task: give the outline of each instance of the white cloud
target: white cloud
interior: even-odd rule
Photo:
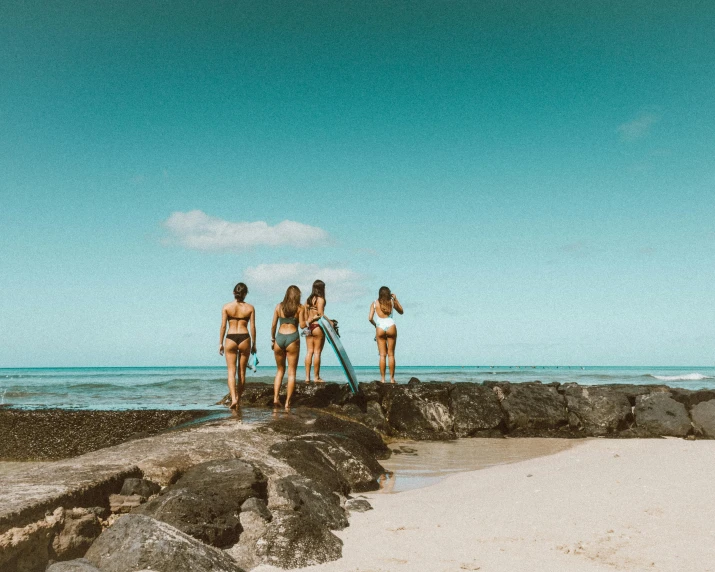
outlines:
[[[229,250],[246,250],[256,246],[283,246],[308,247],[323,244],[329,239],[328,233],[323,229],[288,220],[283,221],[271,227],[265,221],[247,222],[231,222],[210,216],[199,210],[187,212],[174,212],[161,224],[171,233],[167,242],[175,242],[187,248],[206,251]]]
[[[630,142],[640,139],[648,135],[652,126],[660,120],[660,115],[652,112],[643,112],[634,119],[618,126],[618,131],[622,139],[620,140]]]
[[[337,301],[350,301],[367,293],[367,288],[365,282],[366,277],[348,268],[330,267],[322,267],[313,264],[291,263],[280,263],[276,264],[263,264],[248,268],[244,271],[243,278],[251,291],[281,298],[288,286],[295,284],[301,289],[303,301],[310,294],[313,281],[317,279],[323,280],[326,284],[326,298],[328,302]]]

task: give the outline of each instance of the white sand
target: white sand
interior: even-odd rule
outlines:
[[[344,541],[343,559],[305,570],[336,571],[448,571],[479,570],[485,572],[554,571],[715,571],[715,441],[686,441],[678,439],[620,440],[587,440],[578,446],[550,456],[453,475],[433,486],[394,494],[369,494],[374,510],[351,516],[350,527],[337,533]],[[255,572],[273,570],[264,566]]]

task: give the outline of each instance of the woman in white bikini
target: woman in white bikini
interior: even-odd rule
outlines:
[[[255,311],[253,306],[243,301],[249,291],[245,283],[238,283],[233,290],[235,301],[223,306],[220,333],[219,355],[225,355],[228,373],[228,385],[231,401],[230,408],[235,410],[239,407],[241,396],[244,390],[246,366],[251,352],[255,353],[256,349]],[[250,322],[250,335],[248,329]],[[226,331],[228,322],[228,334]]]
[[[396,310],[399,314],[403,314],[403,309],[397,298],[388,287],[384,286],[379,289],[378,299],[371,305],[368,319],[376,329],[376,339],[380,356],[379,363],[381,378],[381,383],[385,383],[386,365],[386,358],[389,362],[391,383],[395,384],[395,358],[394,353],[397,336],[397,330],[392,311]]]
[[[321,355],[325,342],[325,335],[317,321],[324,315],[324,309],[326,304],[325,295],[325,284],[322,280],[317,280],[313,283],[311,295],[308,298],[305,306],[307,327],[309,328],[309,332],[306,338],[307,351],[305,361],[305,383],[310,383],[310,376],[311,364],[313,365],[314,375],[314,382],[319,383],[325,381],[320,378]]]
[[[294,392],[296,375],[300,350],[300,339],[299,328],[306,328],[305,312],[300,300],[301,292],[297,286],[291,285],[287,290],[283,301],[275,307],[271,330],[271,340],[276,362],[277,372],[274,381],[274,407],[280,407],[279,393],[286,368],[286,361],[288,368],[288,378],[285,410],[289,412],[291,399]]]

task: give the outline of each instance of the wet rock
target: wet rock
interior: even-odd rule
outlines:
[[[689,416],[684,405],[672,399],[669,393],[659,393],[640,395],[636,398],[635,413],[635,420],[638,427],[647,431],[653,436],[670,436],[683,437],[689,433],[692,427]]]
[[[624,395],[629,399],[631,406],[635,406],[636,398],[642,395],[647,395],[651,393],[656,393],[669,392],[671,389],[664,385],[646,385],[624,384],[610,384],[602,386]]]
[[[139,495],[128,495],[114,494],[109,496],[110,510],[113,513],[128,513],[142,504],[145,500],[145,498]]]
[[[449,407],[449,394],[450,384],[434,383],[416,383],[408,386],[402,385],[386,385],[380,388],[383,394],[382,405],[387,421],[395,433],[403,437],[419,440],[443,440],[452,439],[456,437],[453,431],[454,420]]]
[[[256,467],[239,459],[204,462],[188,470],[175,484],[168,487],[159,496],[138,508],[135,513],[149,516],[168,523],[189,535],[208,544],[219,547],[230,546],[237,542],[241,529],[239,517],[240,507],[248,498],[255,496],[265,498],[267,486],[266,478]]]
[[[698,404],[704,402],[710,401],[715,399],[715,390],[710,389],[690,390],[679,388],[671,388],[669,391],[672,398],[679,402],[684,404],[687,410],[690,410]]]
[[[627,396],[608,387],[596,386],[579,386],[574,384],[563,388],[569,415],[569,424],[572,429],[580,432],[585,436],[598,436],[609,435],[628,428],[633,420],[631,404]]]
[[[516,384],[504,383],[494,388],[501,390],[504,396],[501,405],[506,414],[506,420],[509,431],[518,435],[548,435],[568,425],[568,419],[565,398],[558,393],[556,386],[546,385],[537,382]]]
[[[345,506],[346,509],[351,512],[365,512],[372,509],[371,504],[367,500],[363,499],[350,499],[346,501]]]
[[[102,526],[96,512],[89,509],[77,508],[64,512],[63,527],[54,538],[52,544],[53,560],[66,560],[75,559],[83,556],[92,543],[102,533]]]
[[[158,494],[161,490],[161,486],[151,481],[140,478],[127,478],[124,482],[121,490],[119,494],[127,496],[133,495],[137,495],[146,499],[155,494]]]
[[[348,524],[347,516],[344,509],[340,505],[340,500],[334,492],[312,479],[297,475],[292,475],[271,482],[269,493],[269,505],[272,515],[276,511],[299,512],[304,517],[308,517],[322,523],[329,529],[336,530],[345,528]]]
[[[697,404],[691,409],[691,416],[696,433],[708,438],[715,438],[715,399],[708,401],[704,401]]]
[[[332,404],[342,405],[348,402],[352,399],[352,394],[349,388],[346,384],[329,383],[318,383],[304,384],[296,384],[296,390],[293,397],[292,403],[296,406],[304,406],[318,408],[325,408]]]
[[[301,475],[309,477],[329,489],[347,495],[350,491],[361,492],[378,489],[377,477],[385,471],[374,457],[357,442],[341,435],[316,433],[293,438],[276,444],[270,450],[271,454],[287,463]]]
[[[81,558],[68,561],[55,563],[49,566],[46,570],[46,572],[101,572],[92,563],[85,559]]]
[[[454,421],[453,429],[457,437],[468,437],[492,433],[501,433],[500,428],[504,427],[505,421],[498,397],[491,388],[481,385],[469,383],[460,383],[454,385],[450,393],[450,408]]]
[[[206,545],[164,522],[159,521],[144,515],[132,514],[120,517],[115,524],[103,532],[86,553],[85,558],[103,572],[132,572],[149,569],[155,572],[194,572],[204,570],[215,572],[237,572],[241,570],[232,558],[220,550]]]

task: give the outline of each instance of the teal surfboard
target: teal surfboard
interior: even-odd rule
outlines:
[[[333,349],[340,363],[347,378],[351,391],[355,394],[359,392],[359,389],[357,376],[343,345],[331,322],[324,317],[321,317],[318,323],[325,334],[326,338]]]

